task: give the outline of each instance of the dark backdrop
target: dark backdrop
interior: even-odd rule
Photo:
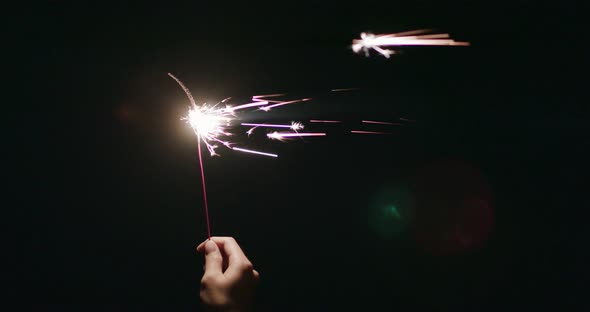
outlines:
[[[179,304],[187,309],[198,308],[198,287],[203,261],[193,248],[207,237],[194,134],[179,118],[186,112],[187,99],[167,73],[180,77],[198,99],[217,101],[229,96],[245,98],[257,94],[284,92],[293,98],[311,96],[314,100],[268,113],[247,115],[257,121],[285,122],[318,118],[345,120],[338,126],[308,124],[309,129],[327,131],[329,136],[285,143],[267,141],[256,135],[247,144],[281,154],[276,160],[221,150],[221,158],[204,157],[213,234],[234,236],[261,273],[258,308],[276,311],[339,311],[357,306],[363,310],[504,308],[524,305],[530,308],[580,306],[585,248],[583,213],[589,204],[584,194],[588,171],[588,103],[581,100],[584,43],[578,39],[581,6],[557,1],[463,2],[311,3],[237,4],[194,1],[190,4],[150,3],[123,4],[102,2],[94,4],[70,3],[36,5],[12,11],[20,51],[11,80],[22,87],[5,107],[16,107],[17,114],[8,114],[17,127],[12,151],[16,161],[7,164],[11,176],[5,204],[9,262],[4,280],[10,299],[28,303],[75,304],[73,310],[113,304]],[[349,43],[363,31],[386,33],[430,27],[473,44],[469,47],[413,47],[389,59],[374,54],[368,58],[352,53]],[[394,127],[360,125],[360,119],[395,121],[401,117],[417,121]],[[349,129],[388,130],[392,135],[375,136],[351,135]],[[328,92],[335,88],[359,88],[348,92]]]

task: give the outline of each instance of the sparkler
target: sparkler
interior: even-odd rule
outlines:
[[[205,145],[211,156],[219,156],[217,149],[222,146],[230,150],[270,157],[279,157],[275,154],[234,146],[237,144],[230,140],[234,134],[230,131],[238,118],[237,113],[241,110],[250,108],[266,112],[276,107],[303,102],[311,100],[311,98],[307,98],[285,101],[271,99],[285,94],[278,94],[256,95],[251,98],[251,102],[234,106],[229,105],[230,97],[213,105],[204,104],[198,105],[187,87],[177,78],[169,73],[168,75],[175,80],[185,93],[190,103],[188,114],[180,119],[187,122],[193,130],[197,137],[197,146],[207,226],[207,234],[211,239],[211,232],[206,185],[201,144]],[[293,121],[289,124],[255,123],[243,123],[239,125],[253,127],[246,132],[249,136],[255,128],[277,128],[288,129],[293,132],[273,132],[267,133],[267,139],[283,141],[295,138],[327,136],[326,132],[298,132],[305,128],[301,122]],[[308,122],[317,123],[343,123],[339,120],[328,120],[312,119]],[[389,134],[391,133],[357,130],[353,130],[352,133],[376,134]],[[363,120],[362,123],[371,123],[397,125],[396,123]],[[346,91],[354,89],[334,89],[330,91]]]
[[[252,97],[252,102],[231,107],[227,102],[230,98],[227,98],[217,104],[209,105],[205,103],[198,106],[190,91],[181,81],[169,72],[168,75],[178,83],[188,97],[190,103],[188,115],[180,118],[189,124],[197,136],[198,155],[207,225],[207,230],[208,238],[211,238],[211,234],[206,186],[201,147],[202,142],[206,147],[212,156],[220,156],[215,150],[221,145],[231,150],[248,153],[271,157],[278,157],[277,154],[263,152],[234,146],[236,144],[229,140],[233,134],[229,131],[233,123],[237,116],[237,111],[249,108],[257,108],[263,111],[268,111],[273,108],[290,104],[312,100],[309,98],[287,101],[273,100],[267,99],[284,95],[280,94],[257,95]],[[296,132],[294,133],[285,133],[269,136],[269,138],[275,138],[280,140],[293,135],[301,136],[316,135],[316,134],[297,133],[297,131],[303,129],[303,124],[299,122],[293,122],[289,125],[261,124],[249,124],[245,123],[242,125],[250,125],[254,127],[248,131],[248,135],[256,127],[271,127],[288,128]]]
[[[387,58],[396,53],[396,51],[383,48],[383,47],[402,46],[469,46],[470,42],[458,42],[450,38],[450,35],[445,33],[435,34],[427,34],[431,31],[427,29],[420,30],[417,30],[399,33],[379,35],[369,33],[361,32],[361,39],[353,39],[352,51],[356,53],[364,52],[365,56],[369,57],[369,50],[373,49],[382,55]]]

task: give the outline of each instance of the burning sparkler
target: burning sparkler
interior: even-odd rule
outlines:
[[[387,58],[388,58],[397,51],[383,48],[383,47],[402,46],[468,46],[471,44],[467,42],[458,42],[450,39],[450,35],[445,33],[437,34],[427,34],[431,30],[424,29],[398,33],[381,35],[377,35],[365,32],[361,33],[361,39],[353,39],[352,50],[356,53],[364,52],[365,56],[369,57],[369,50],[372,49],[376,51]]]
[[[229,139],[233,135],[229,130],[237,116],[237,111],[249,108],[257,108],[263,111],[268,111],[273,108],[285,105],[312,100],[307,98],[289,101],[271,100],[267,98],[281,96],[284,94],[279,94],[257,95],[252,97],[252,102],[231,107],[227,102],[230,98],[227,98],[217,104],[211,105],[206,104],[198,105],[197,104],[190,91],[180,80],[170,73],[168,75],[178,83],[188,97],[190,103],[188,115],[181,118],[189,124],[197,136],[198,155],[201,174],[202,186],[206,216],[208,237],[211,237],[206,187],[201,148],[201,142],[205,145],[212,156],[220,155],[215,151],[221,144],[231,150],[248,153],[271,157],[278,157],[277,154],[269,153],[237,147]],[[254,126],[248,133],[256,127],[271,127],[288,128],[296,132],[289,134],[295,134],[299,136],[306,136],[311,134],[300,134],[296,131],[303,129],[303,124],[299,122],[293,122],[289,125],[259,124],[242,124]],[[279,139],[283,137],[291,137],[286,133],[268,137]]]
[[[242,148],[234,147],[234,143],[228,139],[233,135],[229,130],[236,118],[237,111],[249,108],[258,107],[259,110],[268,111],[272,108],[304,101],[312,100],[307,98],[289,101],[269,100],[264,98],[282,96],[283,94],[258,95],[252,97],[252,102],[236,106],[232,106],[225,103],[231,98],[227,98],[217,104],[211,105],[205,103],[199,106],[194,99],[189,89],[177,78],[173,74],[167,74],[179,84],[186,94],[190,102],[189,112],[187,116],[180,118],[189,124],[197,136],[199,143],[203,142],[212,156],[218,156],[216,149],[221,145],[233,150],[267,156],[276,157],[276,154],[266,153]],[[257,124],[242,123],[242,125],[250,125],[255,127],[272,127],[289,128],[294,131],[298,131],[304,127],[302,123],[298,122],[293,122],[289,125]],[[221,103],[226,105],[223,107],[219,107]]]
[[[230,131],[238,118],[237,113],[241,110],[250,108],[266,112],[273,108],[311,100],[311,98],[284,101],[271,99],[284,94],[273,94],[253,96],[250,103],[231,106],[228,102],[230,98],[225,99],[217,104],[209,105],[205,103],[198,105],[187,87],[171,73],[167,74],[178,83],[187,96],[190,102],[188,114],[181,118],[190,125],[197,137],[198,155],[206,216],[208,238],[211,234],[206,187],[201,144],[205,145],[211,156],[218,156],[217,149],[221,146],[236,151],[270,157],[279,157],[275,154],[237,147],[230,139],[234,134]],[[267,137],[272,140],[284,141],[290,139],[297,138],[326,136],[326,132],[298,132],[304,128],[303,123],[293,121],[289,124],[255,123],[241,123],[240,125],[253,127],[246,132],[249,136],[255,128],[281,128],[291,130],[292,132],[275,132],[267,133]],[[344,122],[339,120],[325,120],[313,119],[308,122],[319,123],[339,123]],[[374,134],[388,134],[390,133],[355,130],[351,133]],[[363,120],[363,123],[398,125],[395,123]],[[346,91],[350,89],[335,89],[331,91]]]

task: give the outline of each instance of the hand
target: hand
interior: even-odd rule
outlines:
[[[256,285],[259,279],[259,273],[253,269],[253,265],[245,255],[233,237],[211,237],[211,239],[203,242],[197,247],[197,251],[205,254],[205,271],[201,281],[200,298],[205,305],[215,311],[226,311],[239,312],[247,310],[254,293]]]

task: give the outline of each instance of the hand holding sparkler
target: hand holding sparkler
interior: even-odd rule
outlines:
[[[201,280],[200,298],[207,307],[214,311],[246,311],[249,306],[259,279],[259,275],[234,238],[230,237],[212,237],[202,243],[197,247],[197,251],[205,255],[205,272]]]

